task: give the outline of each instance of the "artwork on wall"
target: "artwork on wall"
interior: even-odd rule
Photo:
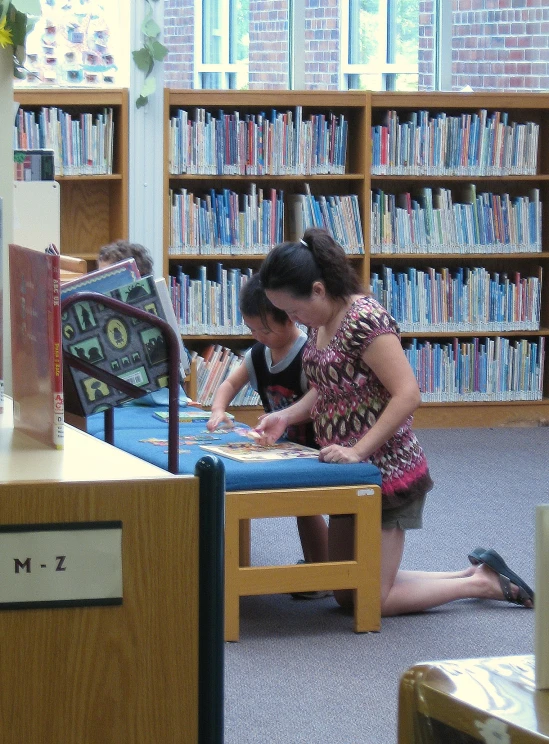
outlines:
[[[29,85],[34,86],[42,84],[61,86],[97,85],[102,87],[119,86],[125,84],[120,79],[120,32],[122,25],[120,21],[119,3],[110,3],[105,0],[42,0],[42,14],[26,41],[27,60],[25,64],[27,80],[18,82],[15,87]]]

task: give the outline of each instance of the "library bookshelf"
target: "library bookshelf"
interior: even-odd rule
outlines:
[[[549,110],[547,97],[542,94],[456,93],[372,93],[370,97],[370,114],[373,127],[385,124],[389,110],[395,112],[401,122],[409,121],[411,112],[428,111],[431,119],[440,114],[453,118],[476,114],[485,109],[489,116],[495,112],[507,112],[508,124],[532,122],[539,127],[539,137],[534,142],[535,168],[530,174],[519,162],[518,167],[476,175],[449,168],[437,175],[419,173],[404,169],[398,174],[379,173],[375,167],[369,167],[369,188],[374,193],[411,194],[413,198],[421,189],[444,190],[451,195],[453,203],[468,201],[462,197],[473,183],[477,194],[510,195],[511,199],[523,197],[538,189],[541,235],[536,246],[521,246],[519,251],[513,245],[493,250],[477,245],[472,251],[462,245],[454,251],[447,244],[428,252],[411,254],[400,251],[380,254],[370,239],[367,252],[370,276],[386,267],[397,273],[405,272],[410,268],[420,271],[448,269],[452,272],[479,267],[491,275],[498,273],[503,276],[537,277],[540,287],[539,323],[523,331],[510,323],[484,330],[482,324],[463,330],[422,330],[419,334],[411,327],[402,333],[404,347],[415,339],[419,343],[468,345],[476,338],[481,345],[489,339],[500,339],[512,345],[520,340],[539,346],[549,334],[549,303],[547,229],[549,222]],[[545,379],[539,400],[466,400],[457,394],[456,400],[424,403],[415,414],[416,426],[439,427],[545,424],[549,419],[549,395],[547,361],[541,361],[541,372],[545,371]],[[365,232],[370,237],[373,212],[367,209]]]
[[[165,90],[165,152],[170,153],[170,121],[181,109],[189,113],[189,119],[198,108],[214,116],[238,111],[240,115],[289,111],[302,106],[304,119],[311,114],[344,114],[349,129],[345,172],[320,175],[233,175],[174,173],[170,166],[171,155],[165,157],[164,272],[167,278],[181,270],[189,274],[201,270],[214,279],[217,266],[257,269],[266,253],[192,254],[172,244],[172,204],[174,192],[184,189],[199,197],[213,189],[228,189],[243,195],[252,187],[283,190],[285,210],[283,239],[294,239],[289,211],[293,195],[302,194],[307,183],[313,195],[356,195],[362,222],[365,253],[351,257],[366,288],[373,278],[389,270],[398,275],[411,271],[453,274],[476,269],[506,277],[534,278],[538,283],[538,325],[493,324],[407,327],[402,334],[404,348],[415,344],[447,347],[452,344],[459,353],[473,343],[482,348],[493,341],[512,347],[519,341],[537,348],[540,377],[548,365],[539,348],[549,334],[548,252],[544,226],[549,223],[549,100],[544,94],[454,93],[400,93],[305,91],[223,91]],[[535,170],[521,172],[521,163],[511,172],[452,171],[422,172],[411,170],[380,172],[373,160],[373,129],[385,124],[391,111],[402,122],[409,122],[414,112],[427,111],[430,118],[443,117],[469,119],[484,109],[489,117],[497,112],[507,114],[507,125],[530,122],[537,126]],[[506,246],[468,247],[431,246],[423,252],[416,244],[412,252],[400,250],[397,244],[390,252],[375,245],[372,205],[374,193],[394,194],[398,204],[405,194],[413,201],[428,188],[437,194],[444,191],[453,203],[465,203],[473,185],[477,195],[486,194],[511,202],[524,197],[534,202],[533,192],[537,194],[541,237],[534,248]],[[452,427],[545,424],[549,419],[549,381],[548,374],[537,396],[522,400],[461,395],[424,402],[414,417],[417,427]],[[224,334],[186,328],[183,336],[188,347],[199,351],[214,342],[236,349],[248,347],[253,339],[235,328]],[[237,409],[238,418],[255,420],[258,409]]]
[[[63,254],[85,259],[92,269],[100,246],[116,240],[128,238],[129,222],[128,196],[129,192],[129,159],[128,148],[129,126],[128,91],[124,89],[62,89],[22,88],[14,90],[14,97],[23,111],[31,111],[38,115],[43,108],[56,108],[77,120],[81,114],[91,114],[93,119],[106,110],[112,109],[113,132],[112,161],[112,173],[88,175],[55,175],[60,185],[61,207],[61,250]]]
[[[241,121],[248,115],[255,116],[262,114],[269,120],[273,111],[281,115],[291,112],[294,116],[297,107],[301,107],[303,121],[320,114],[344,118],[348,131],[348,142],[367,143],[369,124],[364,94],[360,92],[333,93],[314,91],[243,91],[189,90],[165,89],[165,156],[164,269],[167,280],[179,270],[196,277],[200,266],[209,279],[215,279],[218,263],[225,269],[257,270],[270,247],[277,242],[301,236],[292,234],[291,205],[294,195],[305,194],[305,183],[314,197],[322,195],[340,196],[355,195],[361,215],[369,206],[366,172],[366,150],[364,146],[347,148],[347,162],[340,172],[319,173],[322,167],[312,168],[317,172],[287,173],[282,166],[278,172],[262,175],[175,173],[170,122],[181,110],[187,113],[191,122],[198,109],[213,117],[237,113]],[[173,195],[183,190],[197,198],[205,198],[211,189],[232,191],[240,199],[254,191],[264,190],[266,200],[274,189],[284,205],[284,220],[279,226],[278,237],[270,243],[263,241],[264,249],[256,245],[253,252],[209,253],[191,254],[190,249],[176,245],[173,223]],[[254,339],[246,333],[246,329],[230,323],[231,327],[209,333],[202,330],[184,329],[184,340],[189,349],[201,351],[214,342],[239,351],[249,346]],[[239,419],[255,424],[260,408],[245,406],[237,409]],[[352,256],[360,273],[364,271],[364,253]]]

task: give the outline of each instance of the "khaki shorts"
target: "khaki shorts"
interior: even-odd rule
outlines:
[[[427,493],[418,497],[406,505],[382,510],[382,529],[389,529],[397,527],[403,530],[412,529],[422,529],[422,515]]]

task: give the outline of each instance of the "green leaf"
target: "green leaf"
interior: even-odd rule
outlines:
[[[40,16],[42,11],[41,4],[40,0],[11,0],[11,4],[19,11],[24,14],[31,15]]]
[[[136,106],[138,109],[143,107],[148,103],[148,99],[147,97],[139,96],[136,101]]]
[[[154,63],[154,61],[150,52],[147,48],[144,47],[136,51],[133,51],[132,54],[134,60],[139,70],[144,71],[148,73]]]
[[[160,26],[156,22],[151,14],[143,21],[141,28],[144,35],[150,37],[156,37],[160,34],[161,30]]]
[[[10,21],[10,25],[12,33],[13,47],[24,47],[26,35],[26,15],[16,10]]]
[[[144,82],[139,95],[142,97],[146,98],[154,93],[156,89],[156,82],[155,78],[151,76],[146,78]]]
[[[165,46],[158,41],[154,40],[146,45],[152,58],[156,61],[162,61],[167,54],[168,50]]]

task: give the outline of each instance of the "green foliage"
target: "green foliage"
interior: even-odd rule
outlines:
[[[169,51],[158,39],[161,30],[153,17],[151,0],[145,0],[150,7],[141,25],[141,31],[143,35],[143,44],[141,48],[132,52],[133,59],[138,69],[145,73],[145,78],[138,97],[136,101],[136,107],[140,108],[144,106],[148,103],[148,97],[154,93],[156,89],[156,80],[152,74],[154,69],[155,62],[161,62]],[[159,0],[153,0],[155,3]]]
[[[41,7],[40,0],[0,0],[0,21],[5,21],[5,28],[11,35],[13,50],[14,78],[24,79],[26,75],[24,64],[26,55],[25,48],[26,38],[34,26],[41,13]]]

